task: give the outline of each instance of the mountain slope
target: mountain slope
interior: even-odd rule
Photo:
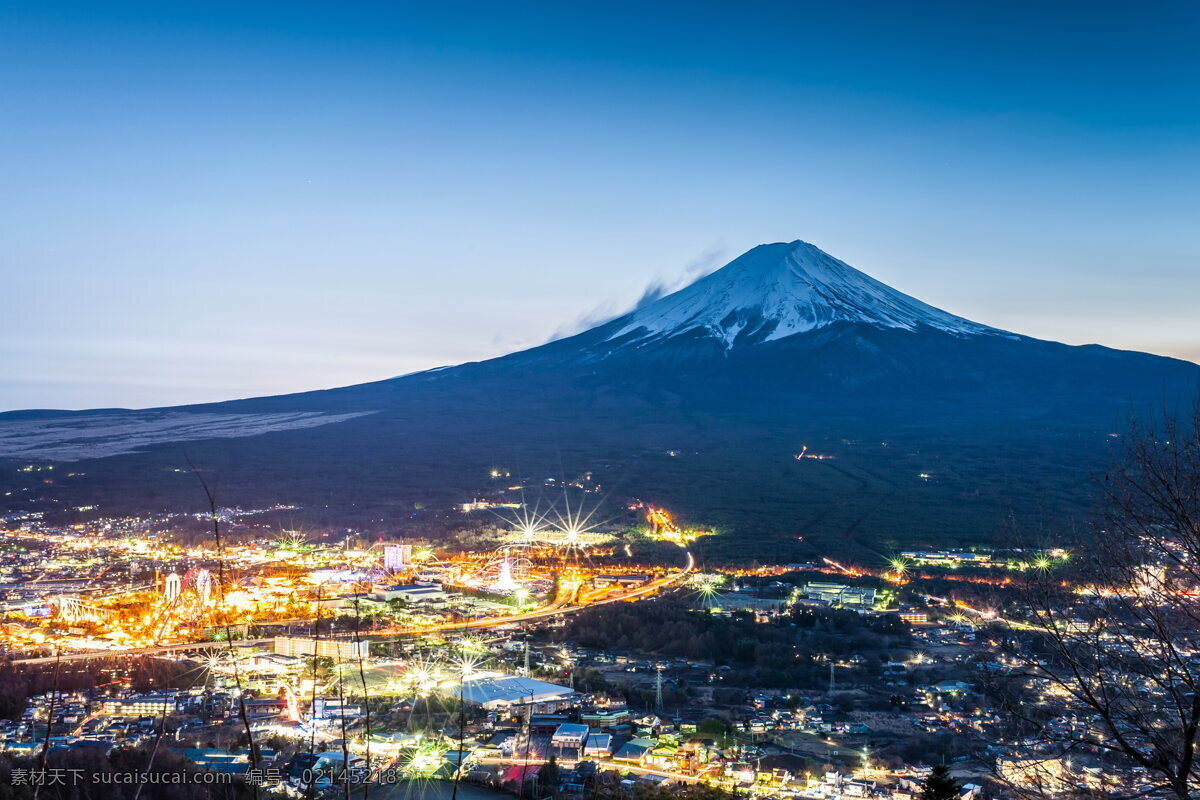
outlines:
[[[305,506],[314,523],[393,529],[411,518],[415,503],[433,509],[503,488],[486,477],[498,465],[535,481],[590,472],[618,498],[639,497],[666,503],[698,523],[716,525],[728,535],[703,541],[708,551],[778,560],[846,547],[873,554],[891,546],[977,542],[1025,517],[1054,528],[1089,513],[1088,480],[1128,416],[1197,389],[1200,367],[1187,362],[1094,346],[1074,347],[1004,332],[937,309],[880,283],[807,243],[795,242],[760,246],[688,287],[578,335],[504,357],[334,390],[153,411],[0,416],[0,456],[13,465],[72,454],[74,476],[46,485],[40,475],[10,471],[1,478],[7,508],[56,508],[95,503],[109,511],[198,506],[195,480],[180,470],[190,460],[216,475],[223,504],[295,503]],[[801,451],[834,457],[820,460],[793,458]]]

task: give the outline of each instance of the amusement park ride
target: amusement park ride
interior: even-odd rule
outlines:
[[[76,595],[60,595],[51,599],[50,603],[54,616],[66,622],[73,623],[104,619],[111,613],[110,609],[88,603]]]
[[[145,616],[151,640],[156,644],[168,639],[175,630],[193,626],[201,622],[215,607],[215,595],[218,591],[216,578],[209,570],[202,568],[188,569],[183,576],[171,572],[162,583],[161,593],[155,592],[148,612]],[[78,595],[58,595],[49,600],[51,619],[73,625],[86,623],[111,624],[121,616],[121,607],[113,602],[123,598],[137,600],[139,595],[156,588],[152,586],[140,586],[101,595],[90,595],[85,598]]]
[[[161,642],[173,626],[184,626],[192,624],[200,620],[212,602],[215,583],[214,576],[206,569],[188,569],[182,577],[175,573],[168,575],[164,584],[164,591],[158,613],[152,625],[155,642]]]

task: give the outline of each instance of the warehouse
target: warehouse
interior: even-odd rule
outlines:
[[[493,673],[476,674],[464,682],[461,689],[464,700],[470,704],[480,706],[487,710],[503,710],[513,706],[533,704],[538,710],[547,711],[570,707],[578,704],[578,694],[570,688],[526,677]],[[443,693],[458,695],[460,688],[456,684],[452,687],[442,688]]]

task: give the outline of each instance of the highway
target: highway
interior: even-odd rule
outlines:
[[[220,649],[227,645],[223,642],[202,641],[202,642],[179,643],[139,648],[94,650],[64,653],[59,656],[50,656],[12,659],[11,664],[52,664],[59,660],[63,662],[103,658],[112,658],[147,655],[162,655],[181,652]],[[273,643],[273,638],[240,640],[236,642],[237,646],[253,646]]]

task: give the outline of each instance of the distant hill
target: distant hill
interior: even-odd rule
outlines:
[[[5,506],[24,509],[36,495],[48,509],[95,503],[108,510],[198,507],[195,478],[178,471],[189,459],[218,479],[223,504],[301,503],[323,523],[388,525],[409,518],[415,504],[449,504],[498,487],[488,473],[497,466],[517,477],[563,479],[588,471],[616,498],[639,497],[665,504],[696,523],[715,526],[725,534],[702,543],[712,555],[781,561],[845,549],[867,557],[916,544],[976,543],[1019,526],[1058,530],[1089,515],[1090,479],[1130,417],[1197,391],[1200,367],[1190,362],[1096,346],[1068,346],[991,328],[942,311],[886,286],[806,242],[761,245],[691,285],[578,335],[504,357],[333,390],[148,411],[44,412],[0,414],[0,458],[9,465],[62,462],[50,485],[45,474],[4,470]]]

